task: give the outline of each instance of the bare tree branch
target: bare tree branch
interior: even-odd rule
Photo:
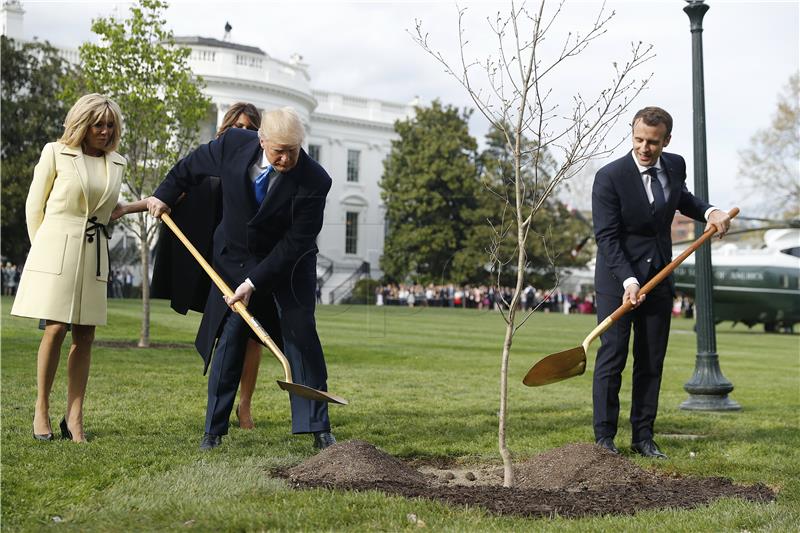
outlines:
[[[552,73],[564,67],[606,33],[615,14],[602,5],[586,31],[568,32],[554,55],[547,55],[541,45],[553,30],[566,2],[561,0],[551,13],[546,11],[546,3],[542,0],[533,14],[524,5],[512,3],[507,14],[486,20],[489,30],[497,40],[498,56],[475,60],[469,58],[465,24],[466,9],[458,8],[459,55],[456,68],[439,52],[433,49],[420,21],[416,21],[412,39],[444,68],[466,91],[478,110],[494,128],[502,134],[508,150],[513,156],[513,171],[498,178],[498,183],[486,183],[487,192],[498,200],[499,222],[490,221],[491,237],[487,252],[499,288],[502,274],[510,270],[516,273],[516,283],[510,299],[502,295],[500,309],[506,328],[501,358],[500,418],[498,429],[499,448],[504,464],[504,486],[513,485],[511,455],[505,440],[508,361],[515,333],[532,317],[531,313],[523,314],[517,323],[517,312],[526,273],[530,265],[527,255],[529,239],[542,239],[547,261],[554,271],[555,283],[546,296],[551,297],[557,289],[559,281],[555,258],[547,245],[552,233],[538,234],[532,230],[537,214],[548,207],[548,201],[562,183],[578,173],[591,160],[606,155],[616,148],[623,139],[606,145],[606,138],[619,119],[649,82],[650,76],[638,80],[632,78],[632,73],[653,57],[652,46],[641,43],[632,44],[628,60],[623,63],[613,63],[614,73],[606,88],[590,99],[576,91],[568,110],[550,101],[554,89],[544,85]],[[546,157],[555,157],[557,162],[546,173],[542,167]],[[509,255],[507,243],[513,244],[513,253]]]

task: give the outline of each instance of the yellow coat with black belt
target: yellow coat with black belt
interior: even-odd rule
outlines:
[[[44,147],[40,160],[36,166],[26,204],[27,228],[32,245],[21,278],[16,298],[11,311],[13,315],[87,325],[105,325],[107,315],[106,292],[108,277],[108,240],[103,228],[93,227],[98,223],[106,225],[118,200],[126,160],[114,151],[105,155],[106,176],[90,178],[107,181],[97,205],[88,205],[87,188],[90,180],[81,147],[70,147],[60,143],[49,143]]]

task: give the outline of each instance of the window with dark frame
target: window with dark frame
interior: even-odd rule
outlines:
[[[347,182],[359,182],[360,151],[359,150],[348,149],[347,156]]]
[[[308,151],[308,155],[314,160],[318,162],[320,161],[321,150],[321,146],[316,144],[309,144]]]
[[[357,254],[358,226],[358,212],[348,212],[346,214],[345,243],[345,254]]]

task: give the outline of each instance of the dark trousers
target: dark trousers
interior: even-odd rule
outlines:
[[[619,412],[619,393],[622,381],[621,376],[627,360],[631,329],[634,333],[633,346],[634,363],[632,381],[632,400],[630,418],[632,429],[632,443],[652,438],[654,424],[657,412],[660,386],[669,333],[672,303],[672,296],[668,285],[665,281],[655,288],[640,307],[625,315],[601,336],[601,345],[598,351],[593,378],[593,422],[595,438],[614,437],[617,431]],[[621,305],[621,297],[597,293],[597,308],[598,324]]]
[[[208,383],[208,396],[205,428],[205,432],[216,435],[224,435],[228,434],[229,417],[232,410],[241,377],[249,327],[241,316],[230,311],[224,320],[210,368]]]
[[[294,382],[326,392],[327,371],[314,317],[315,299],[314,286],[309,290],[302,290],[304,284],[294,283],[276,291],[273,295],[277,305],[283,339],[284,351],[291,368]],[[208,397],[205,432],[217,435],[228,434],[229,419],[241,377],[247,340],[251,329],[237,313],[229,312],[224,320],[211,365],[208,384]],[[306,433],[330,430],[327,402],[309,400],[290,393],[293,433]]]

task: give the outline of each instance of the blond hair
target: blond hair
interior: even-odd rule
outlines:
[[[262,139],[267,140],[281,144],[300,145],[303,143],[305,136],[305,130],[302,122],[296,111],[290,107],[285,107],[273,110],[264,113],[261,125],[259,129],[259,135]]]
[[[83,95],[72,107],[67,114],[64,124],[64,133],[58,141],[70,147],[80,147],[86,137],[88,128],[104,117],[107,113],[111,113],[115,125],[112,135],[105,148],[106,152],[115,151],[119,144],[122,132],[123,118],[119,105],[111,99],[98,93]]]

